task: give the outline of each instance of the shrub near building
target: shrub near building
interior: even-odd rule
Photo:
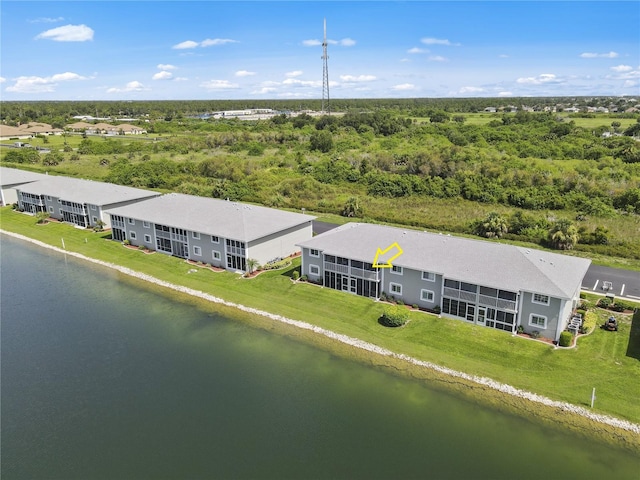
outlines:
[[[380,319],[380,323],[388,327],[398,327],[403,326],[407,322],[409,315],[407,309],[402,306],[397,305],[393,306],[387,306],[384,311]]]

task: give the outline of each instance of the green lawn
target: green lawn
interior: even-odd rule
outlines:
[[[607,332],[598,328],[590,335],[580,339],[577,348],[569,350],[556,350],[545,344],[520,338],[492,329],[479,327],[419,312],[412,312],[409,324],[402,328],[390,329],[377,324],[384,305],[367,299],[308,284],[291,282],[290,275],[299,264],[299,259],[288,270],[268,272],[249,280],[227,272],[217,273],[202,269],[195,273],[188,273],[193,267],[180,259],[160,254],[146,255],[141,252],[124,248],[121,244],[107,240],[108,234],[76,229],[64,224],[52,223],[37,227],[34,217],[14,212],[9,207],[0,209],[0,225],[2,229],[22,234],[59,247],[64,243],[67,249],[98,259],[122,265],[167,281],[203,291],[228,300],[300,320],[373,343],[391,350],[472,374],[484,376],[556,399],[588,407],[593,386],[597,391],[596,411],[609,414],[640,423],[640,312],[633,321],[630,316],[619,315],[621,329],[617,332]],[[600,311],[600,324],[609,313]]]

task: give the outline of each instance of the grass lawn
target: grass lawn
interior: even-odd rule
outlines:
[[[559,400],[583,406],[589,405],[592,388],[596,388],[597,399],[594,410],[640,423],[640,312],[632,319],[630,315],[618,315],[621,327],[617,333],[596,328],[592,334],[579,339],[577,349],[558,349],[488,328],[484,328],[419,312],[411,312],[410,321],[405,327],[394,329],[384,328],[377,321],[383,309],[382,303],[305,283],[293,283],[289,277],[299,265],[299,259],[287,270],[266,272],[252,279],[244,279],[228,272],[218,273],[199,268],[197,273],[188,273],[193,267],[181,259],[160,254],[146,255],[141,252],[125,248],[119,243],[107,240],[109,233],[96,233],[53,222],[43,226],[37,226],[34,217],[12,211],[7,207],[0,209],[1,229],[22,234],[61,248],[63,238],[67,250],[78,252],[87,256],[125,266],[170,282],[203,291],[224,299],[303,321],[370,342],[391,350],[472,374],[484,376]],[[602,323],[609,313],[601,311],[598,323]]]

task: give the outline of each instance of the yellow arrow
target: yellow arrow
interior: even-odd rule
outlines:
[[[378,248],[374,259],[373,266],[375,268],[392,268],[392,261],[402,255],[403,251],[397,242],[395,242],[383,250]],[[389,258],[386,263],[380,264],[378,262],[379,257],[386,254],[392,250],[393,248],[397,248],[397,253]]]

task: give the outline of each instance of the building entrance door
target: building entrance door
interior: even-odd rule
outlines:
[[[349,277],[345,276],[342,276],[341,281],[341,287],[342,291],[349,291]]]
[[[485,325],[486,313],[486,308],[484,307],[478,307],[477,324],[484,325]]]
[[[353,293],[357,293],[357,281],[355,278],[351,278],[350,281],[350,292]]]

